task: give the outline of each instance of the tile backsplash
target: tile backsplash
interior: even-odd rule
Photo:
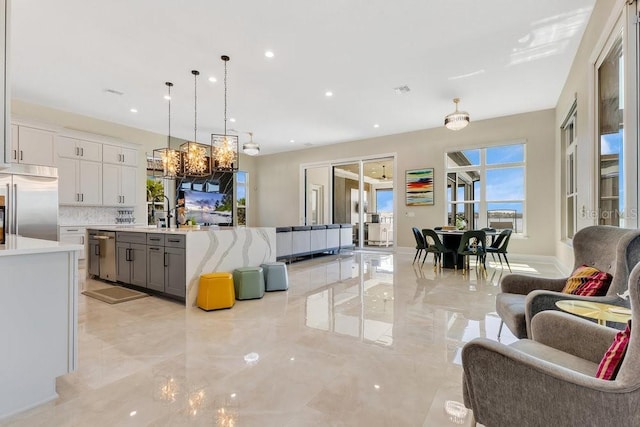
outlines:
[[[59,208],[59,225],[62,226],[89,225],[115,225],[119,209],[115,207],[83,207],[61,206]]]

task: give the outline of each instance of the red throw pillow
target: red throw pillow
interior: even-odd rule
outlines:
[[[627,349],[630,336],[630,320],[625,328],[626,329],[617,333],[612,344],[606,352],[599,365],[597,370],[596,377],[600,379],[611,380],[615,380]]]
[[[593,267],[582,265],[575,270],[567,280],[562,292],[565,293],[583,296],[605,296],[612,281],[612,277],[609,273],[603,272]]]

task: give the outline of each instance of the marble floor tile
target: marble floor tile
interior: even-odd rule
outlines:
[[[232,309],[207,312],[155,296],[113,305],[79,295],[79,361],[77,371],[57,379],[58,399],[0,422],[2,426],[327,426],[440,426],[471,425],[471,417],[461,404],[461,349],[465,343],[478,336],[496,339],[500,321],[495,311],[495,299],[504,270],[489,261],[487,272],[435,271],[429,260],[422,267],[412,265],[412,254],[358,252],[320,257],[288,265],[289,291],[268,293],[260,300],[237,301]],[[560,273],[553,265],[511,262],[513,272],[559,277]],[[106,283],[82,278],[80,290],[106,287]],[[516,340],[505,327],[500,341],[508,343]]]

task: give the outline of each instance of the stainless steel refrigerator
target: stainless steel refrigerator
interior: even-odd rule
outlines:
[[[17,164],[8,169],[0,169],[0,194],[5,196],[5,222],[6,233],[28,237],[55,241],[58,240],[58,187],[57,168]]]

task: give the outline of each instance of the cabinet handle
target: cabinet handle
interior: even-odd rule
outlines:
[[[82,154],[80,154],[83,158],[84,154],[84,149],[82,148],[80,148],[80,153]]]
[[[24,160],[23,159],[23,150],[20,150],[20,161]]]
[[[81,244],[84,245],[85,243],[85,236],[81,236]]]
[[[13,159],[16,160],[17,160],[17,150],[12,150],[13,152]]]
[[[169,242],[175,243],[179,243],[181,241],[178,239],[168,239]]]
[[[168,265],[168,254],[166,251],[164,254],[164,267],[167,267]]]
[[[75,155],[78,156],[79,156],[79,148],[77,147],[75,147]]]
[[[97,244],[93,247],[95,247],[94,254],[97,256],[101,255],[100,254],[99,245]]]
[[[84,194],[83,193],[79,194],[81,195],[81,202],[85,201],[84,200]]]
[[[76,229],[68,229],[65,231],[70,232],[76,232],[80,230]]]
[[[148,249],[154,251],[159,251],[160,249],[161,248],[151,247]]]

